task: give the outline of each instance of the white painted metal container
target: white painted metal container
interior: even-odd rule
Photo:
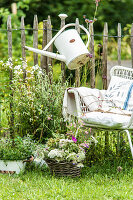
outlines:
[[[0,160],[0,171],[5,171],[9,172],[12,171],[16,173],[17,174],[18,174],[25,169],[26,163],[22,163],[24,162],[20,160],[14,161],[4,160]]]
[[[56,38],[54,43],[60,54],[65,56],[66,60],[66,65],[67,65],[69,69],[75,69],[83,65],[90,59],[89,56],[89,52],[87,48],[83,42],[80,36],[76,30],[75,29],[71,29],[66,31],[65,31],[62,33]]]
[[[65,62],[69,69],[75,69],[79,68],[87,63],[90,59],[90,54],[88,50],[90,35],[87,29],[84,27],[80,25],[78,26],[86,32],[88,39],[86,45],[85,45],[77,31],[75,29],[71,29],[64,31],[67,28],[73,26],[75,27],[76,24],[74,23],[70,24],[68,24],[63,27],[52,39],[45,47],[43,50],[41,50],[30,47],[25,46],[25,48],[36,53],[42,54],[42,55],[57,59],[58,60]],[[57,49],[60,54],[46,51],[50,46],[54,41],[54,43]]]

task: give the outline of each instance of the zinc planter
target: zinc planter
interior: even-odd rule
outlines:
[[[21,160],[14,161],[6,160],[0,160],[0,173],[14,173],[18,174],[22,171],[24,171],[26,163],[22,163],[24,162]]]

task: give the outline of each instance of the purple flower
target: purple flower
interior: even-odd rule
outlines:
[[[77,140],[74,136],[73,137],[72,135],[72,139],[76,144]]]
[[[89,54],[88,52],[87,57],[92,58],[93,56],[90,52]]]
[[[85,147],[88,148],[89,148],[88,144],[86,143],[85,142]]]
[[[89,23],[93,23],[93,20],[89,20]]]

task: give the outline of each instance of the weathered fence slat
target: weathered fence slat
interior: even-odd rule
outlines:
[[[46,47],[47,41],[47,20],[43,20],[43,34],[42,45],[42,49],[44,49],[45,45]],[[41,56],[41,68],[46,70],[47,71],[48,71],[47,66],[47,57],[42,55]]]
[[[103,89],[107,89],[107,50],[108,36],[108,25],[106,21],[104,24],[103,39],[103,62],[102,60],[103,66],[103,72],[102,76],[103,82]]]
[[[25,70],[26,66],[26,55],[25,48],[24,48],[26,43],[25,38],[25,29],[24,18],[22,15],[21,20],[21,28],[20,26],[21,32],[21,43],[22,53],[23,67],[23,77],[24,81],[26,77],[26,68]]]
[[[10,127],[10,134],[11,138],[14,138],[14,119],[13,104],[13,92],[11,88],[13,77],[13,71],[11,67],[10,70],[9,74],[10,82],[9,84],[11,92],[10,94],[11,98],[10,105],[10,111],[11,113],[9,125]],[[8,53],[10,65],[12,66],[12,31],[11,20],[11,16],[8,16],[7,23],[7,29],[8,45]]]
[[[37,15],[34,16],[33,29],[33,48],[38,48],[38,20]],[[34,65],[38,64],[38,54],[34,53],[33,52],[34,60]]]
[[[93,24],[90,24],[89,27],[90,37],[90,41],[89,50],[92,55],[92,57],[90,61],[90,80],[91,88],[95,88],[95,60],[94,45],[94,31]]]
[[[133,24],[132,22],[131,33],[131,52],[132,64],[132,69],[133,67]]]
[[[118,23],[118,65],[121,65],[121,25],[122,24]]]
[[[7,23],[7,30],[8,44],[8,54],[9,58],[12,58],[12,33],[11,20],[11,16],[8,16]]]
[[[80,68],[79,68],[75,70],[75,86],[78,87],[80,86]],[[80,35],[79,19],[77,18],[76,17],[76,21],[75,24],[76,22],[75,28]]]
[[[65,63],[63,62],[61,62],[61,67],[62,77],[62,81],[64,84],[66,77]],[[62,18],[59,14],[60,20],[61,18],[61,23],[60,28],[63,28],[65,25],[65,18],[64,17]],[[67,16],[66,15],[66,17],[67,17]]]
[[[49,43],[51,41],[52,37],[52,33],[51,20],[50,16],[48,16],[47,23],[47,43]],[[52,66],[52,59],[49,57],[47,57],[47,58],[48,72],[53,71]],[[52,44],[47,50],[47,51],[52,52],[53,46]]]

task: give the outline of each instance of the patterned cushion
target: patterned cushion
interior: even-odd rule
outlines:
[[[110,107],[111,108],[118,108],[122,110],[124,110],[133,111],[133,80],[130,80],[115,76],[112,76],[111,79],[109,86],[106,92],[104,100],[102,106],[104,108]]]

